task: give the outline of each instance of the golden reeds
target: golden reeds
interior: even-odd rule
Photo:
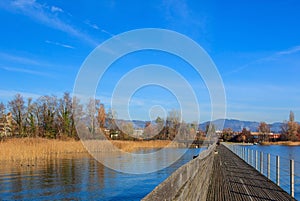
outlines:
[[[73,154],[81,155],[78,153],[88,154],[87,149],[84,147],[86,146],[90,152],[102,152],[113,151],[121,149],[122,151],[131,152],[135,151],[141,148],[161,148],[169,146],[172,147],[178,147],[178,144],[173,144],[169,141],[159,141],[161,140],[153,141],[104,141],[88,140],[83,142],[83,145],[81,141],[70,140],[66,141],[58,140],[53,140],[41,138],[17,138],[13,139],[9,139],[0,143],[0,162],[8,161],[17,162],[22,162],[46,160],[50,158],[63,158],[67,155]],[[113,144],[115,146],[110,146]]]
[[[9,139],[3,142],[0,142],[0,160],[5,161],[9,160],[13,161],[24,160],[29,160],[33,161],[39,159],[46,159],[53,155],[57,155],[69,153],[86,153],[86,151],[82,145],[80,141],[76,141],[74,140],[70,141],[66,141],[52,140],[40,138],[18,138],[14,139]]]
[[[293,146],[300,146],[300,142],[296,141],[298,142],[288,141],[279,141],[277,142],[262,142],[259,144],[264,145],[278,145]]]

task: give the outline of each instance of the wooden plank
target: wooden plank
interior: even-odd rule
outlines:
[[[276,200],[295,200],[286,192],[266,177],[261,174],[251,166],[246,163],[241,159],[224,146],[222,145],[217,147],[218,154],[214,157],[213,172],[208,190],[207,201],[241,201]]]

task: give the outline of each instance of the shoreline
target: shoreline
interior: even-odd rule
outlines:
[[[300,146],[300,142],[299,141],[295,142],[291,141],[280,141],[276,142],[261,142],[260,145],[266,146],[270,145],[274,145],[287,146]]]
[[[267,146],[271,145],[286,146],[300,146],[300,141],[292,142],[294,141],[278,141],[276,142],[265,142],[257,143],[258,145]],[[257,145],[253,143],[249,143],[235,142],[224,142],[227,143],[231,145],[249,146],[250,146]]]

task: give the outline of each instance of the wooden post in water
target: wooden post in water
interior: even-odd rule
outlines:
[[[294,160],[290,160],[290,194],[293,198],[294,196]]]
[[[263,173],[263,152],[261,152],[260,155],[260,173],[264,174]]]
[[[268,153],[267,158],[267,174],[269,180],[270,178],[270,153]]]
[[[280,185],[280,157],[278,156],[276,156],[276,183],[279,187]]]

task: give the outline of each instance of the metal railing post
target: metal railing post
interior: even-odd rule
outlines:
[[[260,173],[264,174],[263,173],[263,152],[261,152],[260,155]]]
[[[279,187],[280,185],[280,157],[278,156],[276,156],[276,183]]]
[[[269,180],[270,178],[270,152],[267,156],[267,174]]]
[[[251,151],[251,165],[253,166],[254,162],[254,158],[253,160],[254,156],[253,154],[254,152],[253,148]]]
[[[239,155],[241,159],[242,157],[242,147],[240,145],[239,150],[240,148],[240,154]]]
[[[252,163],[250,161],[250,150],[249,148],[247,153],[248,155],[248,162],[247,160],[248,164]]]
[[[257,171],[258,169],[258,151],[256,149],[255,154],[255,167]]]
[[[241,152],[240,157],[241,158],[243,158],[243,147],[240,147],[240,154]]]
[[[246,148],[242,147],[242,159],[245,160],[245,149]]]
[[[290,160],[290,194],[293,198],[294,196],[294,160]]]

